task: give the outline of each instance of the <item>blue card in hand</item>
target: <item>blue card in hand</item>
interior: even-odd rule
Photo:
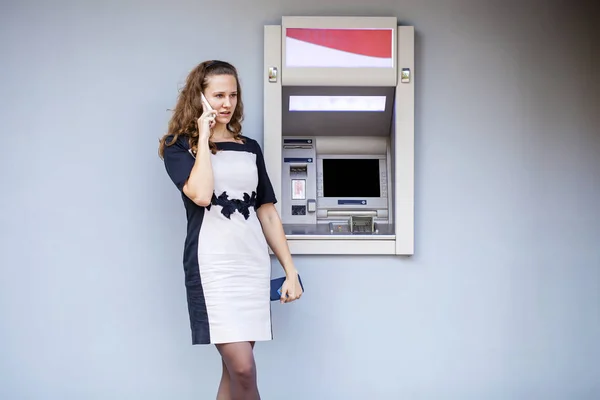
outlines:
[[[270,300],[272,301],[276,301],[281,299],[281,289],[284,282],[286,278],[284,277],[279,277],[281,278],[272,279],[270,285]],[[304,292],[304,287],[301,279],[300,276],[298,276],[301,287]]]

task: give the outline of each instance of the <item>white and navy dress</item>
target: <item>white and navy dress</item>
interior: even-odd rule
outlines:
[[[277,202],[266,170],[261,148],[255,140],[244,136],[244,143],[226,142],[216,143],[218,152],[211,157],[214,180],[214,191],[211,204],[206,207],[197,206],[182,191],[196,160],[191,153],[187,137],[180,136],[174,145],[165,146],[164,159],[166,171],[181,193],[187,216],[187,234],[184,247],[183,263],[188,306],[193,344],[213,344],[246,341],[264,341],[272,339],[270,291],[271,268],[268,247],[256,211],[263,204]],[[166,143],[173,141],[171,136]]]

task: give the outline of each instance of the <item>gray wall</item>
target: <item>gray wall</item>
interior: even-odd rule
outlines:
[[[594,399],[600,398],[600,224],[599,17],[591,1],[549,1],[403,0],[345,1],[343,7],[316,0],[212,3],[188,0],[161,1],[123,0],[77,2],[4,0],[0,8],[0,129],[2,141],[0,215],[0,398],[10,400],[184,400],[213,398],[221,369],[215,348],[190,346],[181,261],[185,222],[181,201],[156,154],[157,138],[163,133],[180,84],[194,64],[208,58],[226,58],[240,67],[246,106],[245,134],[262,141],[262,25],[279,22],[281,15],[395,15],[401,24],[414,24],[417,34],[416,113],[416,255],[411,258],[375,257],[296,257],[307,286],[306,296],[298,304],[273,306],[275,341],[256,346],[263,399],[425,400]],[[251,9],[241,12],[240,5],[252,3]]]

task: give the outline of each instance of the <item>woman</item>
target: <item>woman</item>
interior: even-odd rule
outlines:
[[[160,141],[159,151],[169,177],[181,192],[188,223],[183,258],[188,306],[193,344],[215,344],[222,358],[223,369],[217,400],[259,400],[253,351],[255,341],[272,340],[270,304],[270,267],[269,245],[285,270],[286,278],[282,288],[281,302],[288,303],[301,298],[302,290],[290,253],[279,216],[274,206],[276,199],[265,166],[261,148],[256,141],[241,134],[243,113],[241,90],[236,69],[231,64],[221,61],[206,61],[197,66],[189,75],[179,97],[166,134]]]

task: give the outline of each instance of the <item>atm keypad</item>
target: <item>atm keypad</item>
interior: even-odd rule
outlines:
[[[292,205],[292,215],[306,215],[306,206],[304,205]]]

